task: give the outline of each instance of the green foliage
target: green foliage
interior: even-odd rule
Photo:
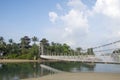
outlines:
[[[15,58],[19,55],[15,54],[8,54],[7,57],[9,59],[17,59]]]
[[[94,55],[93,49],[91,48],[90,47],[87,51],[87,54],[90,55]]]
[[[31,39],[27,36],[25,36],[21,38],[21,42],[19,43],[14,43],[12,39],[7,40],[10,42],[8,43],[7,45],[5,41],[4,43],[4,38],[2,37],[0,37],[0,53],[3,53],[3,56],[0,56],[1,57],[11,59],[33,59],[38,58],[39,48],[36,44],[35,42],[38,41],[38,38],[34,36],[32,39],[32,41],[35,43],[32,45],[30,45]]]
[[[2,37],[0,37],[0,52],[5,52],[6,43],[4,42],[4,38]]]
[[[0,37],[0,53],[4,53],[3,57],[5,57],[11,59],[38,59],[39,57],[39,47],[36,43],[38,40],[39,39],[35,36],[31,38],[27,37],[29,36],[25,36],[20,39],[21,41],[22,42],[18,43],[13,42],[13,39],[10,39],[8,40],[9,42],[7,45],[5,41],[4,43],[4,38],[2,37]],[[52,41],[50,45],[49,41],[45,38],[43,38],[40,42],[40,43],[42,46],[44,50],[43,49],[44,53],[45,54],[49,54],[51,53],[56,54],[60,55],[58,54],[73,55],[71,54],[76,55],[74,54],[79,55],[81,54],[86,55],[94,55],[93,50],[91,48],[85,53],[84,54],[80,51],[83,49],[79,47],[77,48],[76,49],[76,50],[71,49],[71,47],[70,46],[66,44],[62,44],[53,42]],[[32,39],[33,43],[32,46],[30,43]]]
[[[12,44],[13,42],[13,40],[11,39],[9,39],[9,43]]]
[[[35,35],[32,39],[32,40],[34,43],[35,45],[36,43],[38,40],[38,39]]]
[[[20,59],[33,59],[33,58],[32,54],[28,53],[29,54],[24,54],[20,55],[17,57],[15,58]]]
[[[61,53],[68,54],[69,54],[72,49],[70,48],[71,47],[66,44],[64,44],[56,43],[52,42],[52,43],[46,46],[45,43],[43,44],[44,48],[44,53],[48,54],[50,53],[54,53],[57,54],[55,53],[59,54],[63,54]],[[46,39],[46,41],[47,41],[47,40]],[[47,52],[46,53],[46,51],[47,51]]]
[[[30,46],[29,45],[31,41],[31,39],[27,36],[23,36],[25,37],[21,38],[21,45],[22,49],[25,48],[29,48]]]

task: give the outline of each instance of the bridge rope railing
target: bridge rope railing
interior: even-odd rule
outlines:
[[[66,58],[67,59],[82,59],[80,60],[88,58],[86,59],[88,59],[92,57],[96,58],[96,56],[94,55],[86,55],[75,52],[64,53],[60,53],[48,51],[47,50],[45,54],[44,51],[43,50],[44,50],[42,46],[42,50],[41,52],[42,54],[41,55],[51,56],[64,59]],[[119,53],[115,52],[113,55],[113,51],[117,49],[120,49],[120,48],[104,49],[102,50],[96,50],[96,49],[109,46],[120,42],[120,40],[110,43],[99,46],[91,48],[95,50],[94,52],[107,52],[108,50],[109,54],[111,50],[112,51],[110,56],[115,57],[117,56],[117,60],[119,57],[118,58]],[[81,50],[85,52],[86,51],[87,53],[87,49],[85,50]],[[105,56],[106,56],[106,55],[105,54]]]
[[[119,46],[117,47],[116,48],[115,44],[120,43],[120,40],[115,41],[110,43],[104,44],[99,46],[93,47],[92,48],[95,54],[96,53],[108,53],[106,54],[110,53],[108,54],[114,54],[112,53],[116,54],[120,53],[120,51],[119,52],[115,52],[116,50],[120,50],[120,47]],[[83,52],[88,50],[86,49],[82,50]],[[105,49],[101,49],[103,48],[105,47],[105,48]],[[107,47],[109,48],[106,49],[106,47]],[[110,47],[111,47],[111,48],[110,49]],[[117,56],[118,56],[118,55],[117,54]]]
[[[113,45],[117,43],[120,43],[120,40],[119,40],[117,41],[116,41],[109,43],[102,45],[95,47],[92,48],[95,49],[108,46]]]

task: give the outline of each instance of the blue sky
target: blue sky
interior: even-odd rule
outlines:
[[[42,37],[44,35],[40,35],[42,34],[42,29],[45,27],[49,27],[50,23],[48,14],[50,10],[54,10],[54,8],[57,2],[61,1],[59,0],[55,0],[51,1],[47,0],[34,0],[36,1],[32,0],[1,0],[0,3],[0,25],[1,31],[0,29],[0,34],[6,37],[13,38],[18,36],[18,38],[23,36],[26,35]]]
[[[36,36],[40,39],[42,38],[46,38],[50,41],[53,41],[62,43],[66,43],[74,47],[76,47],[80,46],[84,48],[86,48],[96,46],[103,44],[107,42],[107,43],[118,40],[120,39],[120,1],[118,0],[0,0],[0,36],[2,36],[7,40],[11,38],[15,41],[19,42],[20,38],[26,35],[27,36],[31,37]]]
[[[0,35],[3,36],[8,39],[8,38],[12,38],[16,40],[19,40],[15,38],[19,38],[25,35],[32,36],[37,36],[41,38],[45,36],[42,35],[42,29],[45,27],[49,27],[50,23],[48,14],[49,10],[54,10],[54,8],[57,2],[59,2],[59,0],[54,0],[53,2],[49,0],[0,0],[0,29],[1,27],[0,31]]]

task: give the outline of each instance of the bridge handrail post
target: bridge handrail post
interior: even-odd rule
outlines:
[[[58,56],[57,52],[55,52],[56,56]]]
[[[50,57],[51,55],[51,50],[50,52]]]
[[[73,53],[73,60],[75,57],[75,50]]]
[[[53,56],[54,52],[53,51],[51,56]]]

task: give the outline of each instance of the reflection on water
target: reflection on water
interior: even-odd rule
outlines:
[[[37,63],[6,63],[2,64],[2,67],[0,69],[0,80],[19,80],[20,78],[33,77],[37,77],[38,75],[36,74],[40,74],[40,70]]]
[[[62,71],[71,72],[83,71],[94,71],[94,68],[96,64],[94,63],[87,63],[73,62],[56,62],[58,63],[54,62],[50,62],[52,63],[44,63],[44,64],[52,67]],[[86,69],[87,70],[85,70],[85,69]],[[77,71],[75,71],[75,70],[76,70]]]
[[[37,77],[46,76],[44,75],[54,74],[58,72],[111,72],[120,73],[120,65],[118,64],[101,64],[89,63],[73,62],[46,62],[42,63],[8,63],[0,64],[0,80],[18,80],[26,78]]]

